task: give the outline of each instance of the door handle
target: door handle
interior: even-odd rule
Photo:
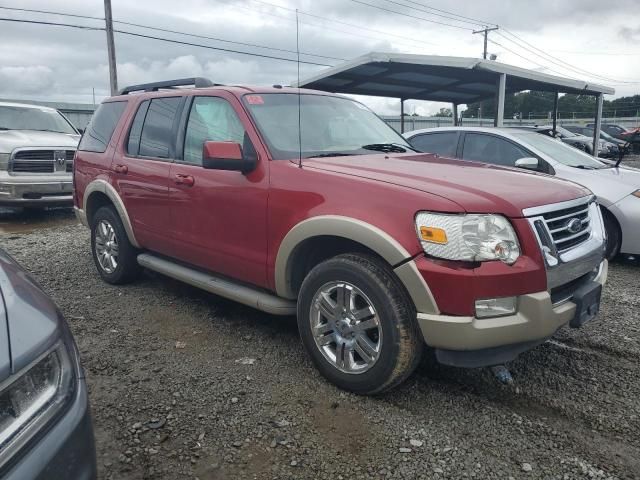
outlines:
[[[117,173],[123,174],[127,174],[128,172],[128,168],[126,165],[122,165],[118,164],[112,169]]]
[[[176,184],[181,184],[190,187],[194,185],[195,183],[195,179],[194,177],[190,175],[176,174],[174,178],[174,180]]]

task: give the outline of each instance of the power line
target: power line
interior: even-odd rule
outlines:
[[[503,29],[504,32],[518,41],[515,41],[506,37],[500,33],[497,34],[512,42],[521,48],[547,61],[566,69],[595,78],[599,78],[609,82],[616,82],[622,84],[638,84],[640,81],[629,81],[616,79],[596,74],[570,64],[541,50],[525,40],[506,29]]]
[[[453,12],[428,6],[429,5],[412,0],[404,0],[408,3],[419,5],[428,9],[447,14],[464,19],[468,20],[477,25],[486,26],[499,26],[496,24],[491,22],[487,22],[483,20],[465,16],[457,14]]]
[[[214,37],[184,32],[146,25],[117,20],[113,20],[113,23],[141,28],[175,34],[188,36],[192,37],[245,46],[289,53],[297,54],[296,50],[291,50],[262,45],[235,41]],[[56,15],[68,17],[104,21],[104,18],[73,14],[58,12],[42,10],[19,8],[0,6],[0,9],[24,12]],[[344,61],[347,59],[328,56],[300,51],[300,55],[310,56],[327,59]]]
[[[484,26],[484,24],[476,21],[470,21],[465,19],[461,19],[439,13],[435,13],[427,9],[415,7],[407,4],[398,2],[394,0],[384,0],[386,2],[400,6],[432,15],[438,17],[447,19],[476,26]],[[426,7],[418,2],[408,2],[415,5],[419,5],[422,7]],[[441,10],[437,11],[445,12]]]
[[[203,48],[237,54],[290,62],[297,62],[297,59],[281,57],[270,55],[211,46],[161,37],[119,30],[114,29],[114,32],[119,34],[156,40],[171,43]],[[38,21],[22,19],[15,19],[0,17],[0,21],[46,25],[51,26],[58,26],[97,31],[105,31],[104,27],[93,27],[55,22]],[[309,65],[330,67],[335,65],[325,64],[301,60],[300,63]]]
[[[376,5],[371,4],[360,0],[349,0],[352,2],[371,7],[380,10],[411,18],[420,20],[453,28],[471,31],[474,30],[470,28],[429,19],[422,17],[409,14],[401,12],[391,9]]]

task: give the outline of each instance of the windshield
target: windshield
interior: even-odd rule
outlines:
[[[565,165],[579,168],[592,169],[609,168],[604,163],[600,162],[589,155],[575,148],[550,137],[526,132],[512,133],[516,137],[524,143],[540,151],[554,160]]]
[[[58,111],[34,107],[4,106],[0,106],[0,130],[25,130],[48,131],[70,134],[75,134],[77,133],[69,123]]]
[[[267,144],[274,159],[297,159],[301,149],[303,158],[323,156],[353,155],[370,153],[414,151],[403,138],[365,106],[358,102],[345,98],[326,95],[285,93],[244,95],[243,99]],[[299,115],[298,104],[300,100],[300,114],[301,136],[298,129]]]

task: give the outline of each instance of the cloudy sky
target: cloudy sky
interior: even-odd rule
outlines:
[[[619,0],[613,4],[599,0],[459,0],[455,2],[444,0],[264,0],[112,0],[114,20],[221,39],[227,42],[156,31],[119,23],[114,26],[117,30],[204,45],[291,59],[295,59],[296,37],[295,8],[299,9],[301,60],[321,64],[336,64],[374,50],[395,52],[478,57],[482,55],[482,38],[469,30],[480,27],[470,22],[499,24],[504,30],[490,34],[489,52],[497,54],[501,62],[615,86],[615,97],[640,93],[640,11],[637,0]],[[108,93],[108,74],[105,32],[99,31],[0,21],[0,97],[7,98],[91,103],[93,88],[98,102]],[[296,80],[296,62],[256,57],[116,33],[119,85],[193,76],[205,76],[219,83],[270,84],[288,84]],[[51,11],[94,17],[104,17],[103,0],[0,0],[0,6]],[[22,19],[102,27],[103,21],[0,9],[0,19]],[[392,99],[366,99],[380,114],[398,114],[398,102]],[[444,105],[428,102],[409,102],[408,113],[429,114]],[[302,79],[327,67],[304,64],[300,67]],[[469,21],[456,21],[449,12],[466,17]],[[229,42],[239,42],[267,47],[245,46]]]

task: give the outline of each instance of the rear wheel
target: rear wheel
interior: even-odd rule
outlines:
[[[339,387],[360,394],[374,394],[383,392],[396,386],[406,379],[414,370],[422,354],[423,341],[417,324],[415,308],[392,271],[384,262],[373,256],[360,254],[345,254],[327,260],[314,267],[305,279],[301,287],[298,304],[298,323],[302,340],[315,365],[323,376]]]
[[[606,210],[602,210],[605,229],[607,237],[605,257],[610,261],[614,260],[618,255],[620,253],[622,237],[621,231],[618,223],[614,216]]]
[[[91,238],[92,251],[94,262],[100,275],[106,282],[114,284],[123,284],[134,280],[140,274],[141,268],[137,262],[137,252],[135,248],[129,241],[122,223],[119,217],[113,208],[109,206],[104,206],[97,211],[92,219]]]

